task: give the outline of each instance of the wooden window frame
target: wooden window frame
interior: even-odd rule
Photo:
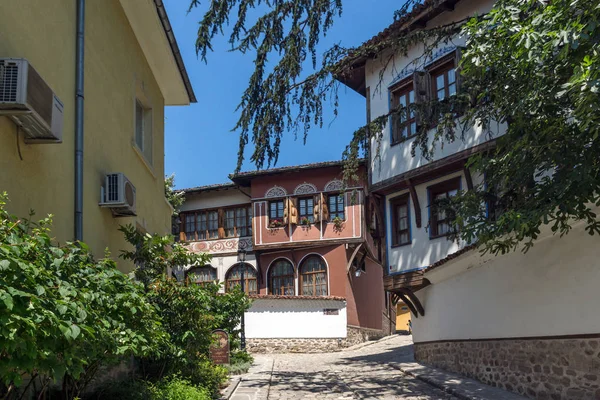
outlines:
[[[274,278],[278,278],[283,280],[287,279],[291,279],[291,288],[293,293],[290,295],[294,296],[296,295],[295,280],[295,276],[293,264],[289,260],[285,259],[279,259],[274,261],[269,270],[268,274],[269,294],[276,295],[284,295],[291,296],[285,293],[285,289],[290,286],[283,286],[278,289],[283,289],[283,293],[275,293],[275,289]],[[276,266],[278,262],[285,262],[291,269],[291,274],[283,275],[279,275],[273,276],[274,267]]]
[[[343,216],[342,221],[346,221],[346,214],[345,210],[346,204],[345,193],[337,193],[335,194],[328,194],[327,197],[327,205],[329,213],[329,220],[330,222],[334,220],[335,216],[333,215],[339,216],[340,212]],[[331,203],[330,198],[334,197],[338,198],[340,195],[342,198],[342,208],[341,212],[338,208],[338,203],[336,200],[335,205],[335,212],[331,206]]]
[[[299,291],[301,295],[305,295],[304,290],[303,277],[309,275],[324,274],[325,284],[325,295],[316,295],[316,289],[317,286],[316,281],[316,277],[312,282],[313,294],[307,296],[323,297],[328,295],[329,291],[329,287],[327,266],[325,260],[319,255],[314,254],[306,257],[302,262],[299,268]],[[324,269],[318,271],[304,272],[303,270],[307,263],[311,258],[319,259]]]
[[[259,290],[257,278],[258,274],[256,270],[248,263],[242,264],[234,264],[227,272],[225,278],[225,292],[230,292],[231,288],[242,284],[241,283],[241,279],[230,279],[230,275],[235,268],[242,267],[246,267],[246,271],[251,270],[254,272],[254,277],[249,277],[249,275],[245,273],[244,280],[244,292],[249,295],[257,295]],[[250,293],[250,282],[255,280],[256,284],[256,291]],[[240,282],[239,284],[230,285],[231,282]]]
[[[448,98],[455,95],[458,90],[458,81],[457,77],[458,73],[455,59],[456,55],[454,52],[449,55],[444,57],[427,68],[431,78],[431,94],[433,99],[443,101]],[[442,76],[444,77],[444,99],[439,100],[437,96],[438,89],[437,84],[437,77]],[[455,78],[454,82],[455,88],[455,93],[451,95],[449,92],[448,72],[454,68],[455,73]]]
[[[448,194],[448,192],[455,190],[460,192],[462,185],[462,177],[458,176],[428,187],[427,189],[428,193],[430,213],[429,223],[430,239],[434,239],[447,236],[451,233],[439,234],[438,229],[438,225],[441,223],[448,223],[448,216],[440,221],[437,217],[437,213],[434,207],[435,197],[440,194],[444,193]]]
[[[304,219],[308,219],[310,221],[310,225],[314,223],[314,208],[315,204],[314,200],[314,196],[303,196],[297,198],[298,224],[303,225],[301,223]],[[306,204],[305,208],[306,213],[302,214],[302,202],[307,202],[311,200],[311,210],[312,211],[308,212],[308,204]]]
[[[281,198],[279,199],[274,199],[269,201],[268,204],[268,226],[271,228],[281,228],[285,226],[284,222],[285,204],[285,198]],[[271,206],[273,204],[277,204],[279,203],[283,204],[282,205],[281,211],[281,215],[279,218],[279,209],[280,208],[276,207],[276,215],[274,218],[272,213]],[[273,220],[280,220],[281,222],[280,226],[275,227],[271,227],[271,222],[272,224]]]
[[[391,133],[390,137],[392,146],[396,145],[416,136],[418,129],[417,125],[416,110],[413,115],[414,116],[401,123],[398,122],[399,115],[394,115],[390,116],[390,127]],[[401,81],[390,88],[390,109],[396,108],[399,104],[399,98],[404,97],[407,105],[414,104],[416,103],[416,91],[414,85],[414,81],[411,77]],[[407,135],[405,136],[401,134],[402,130],[406,127],[407,131]],[[413,101],[411,104],[409,96],[412,91],[413,95]],[[412,132],[412,124],[415,123],[415,132]]]
[[[410,209],[410,194],[406,192],[406,194],[396,197],[390,200],[391,213],[392,219],[392,243],[391,247],[394,248],[412,244],[411,216]],[[406,218],[407,220],[407,228],[401,232],[399,231],[397,209],[400,206],[406,206],[407,212]],[[405,232],[407,233],[408,239],[406,242],[400,242],[401,233]]]
[[[252,236],[252,204],[248,205],[236,205],[224,207],[206,209],[191,211],[181,212],[180,217],[182,225],[182,230],[185,235],[185,241],[209,241],[229,238],[242,237],[238,235],[238,228],[236,214],[235,215],[237,209],[246,209],[246,228],[247,236]],[[219,237],[219,226],[218,216],[219,210],[223,210],[226,219],[226,212],[233,210],[234,214],[233,223],[234,221],[234,235],[230,236],[224,235],[223,237]],[[208,230],[209,222],[208,215],[214,211],[217,215],[217,230]],[[204,233],[204,238],[200,238],[199,231],[199,218],[203,213],[206,217]],[[191,237],[187,229],[187,221],[188,216],[193,216],[193,231]],[[217,233],[217,237],[210,237],[208,233],[212,231]],[[226,223],[224,219],[223,224],[223,229],[226,234],[225,227]]]
[[[214,271],[215,278],[214,280],[204,281],[196,282],[198,281],[190,282],[192,283],[199,286],[204,286],[208,283],[214,283],[218,281],[218,274],[217,269],[213,267],[210,265],[205,265],[201,267],[194,267],[189,270],[185,272],[185,282],[190,283],[189,279],[189,275],[193,274],[196,270],[203,269],[209,269],[213,271]]]

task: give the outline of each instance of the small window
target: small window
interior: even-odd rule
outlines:
[[[152,151],[152,109],[144,106],[140,100],[136,99],[135,106],[135,144],[142,153],[147,161],[151,166],[153,162]]]
[[[399,114],[394,114],[392,117],[391,131],[392,129],[392,144],[396,144],[406,138],[412,137],[417,134],[416,114],[414,109],[412,110],[405,109],[404,111]],[[401,107],[405,108],[415,103],[415,93],[412,80],[408,82],[406,82],[391,92],[391,104],[393,108],[397,108]]]
[[[198,238],[198,240],[206,240],[207,236],[207,214],[204,212],[199,212],[196,216],[196,231]]]
[[[324,260],[319,256],[313,255],[306,258],[303,262],[300,268],[301,294],[307,296],[327,296],[328,291],[327,284],[327,272]]]
[[[244,292],[247,294],[257,294],[257,284],[256,271],[252,267],[247,264],[237,264],[230,269],[227,273],[226,278],[226,291],[230,291],[235,287],[241,285],[242,271],[244,272]]]
[[[270,294],[277,295],[295,295],[294,274],[294,270],[292,264],[284,258],[273,263],[269,270],[269,284]]]
[[[409,244],[411,243],[410,222],[409,203],[409,199],[408,195],[403,195],[398,198],[391,200],[392,214],[393,219],[392,224],[392,246],[399,246]]]
[[[244,207],[242,208],[235,208],[235,216],[236,236],[252,236],[252,218],[251,207]]]
[[[209,265],[201,267],[196,267],[191,269],[186,272],[186,277],[189,283],[193,283],[198,285],[203,286],[208,283],[211,283],[217,281],[217,273],[216,269]]]
[[[456,94],[457,90],[456,73],[454,60],[452,59],[439,66],[431,71],[432,86],[434,98],[438,100],[442,100]]]
[[[209,211],[207,214],[207,223],[208,239],[214,239],[218,238],[218,212],[216,211]]]
[[[309,224],[314,222],[314,197],[306,197],[304,198],[298,198],[298,209],[299,215],[298,213],[299,220],[302,225],[304,221],[308,220]]]
[[[279,227],[284,225],[283,219],[284,213],[284,200],[277,200],[269,202],[269,226],[273,228],[274,227]]]
[[[195,226],[194,222],[195,216],[194,214],[189,214],[185,215],[185,231],[186,241],[191,241],[195,240]]]
[[[450,233],[451,229],[452,216],[447,215],[445,211],[436,207],[436,203],[444,199],[455,196],[460,189],[460,182],[461,178],[457,177],[428,188],[430,203],[430,237],[433,238],[447,235]]]
[[[345,213],[344,194],[338,194],[336,195],[330,195],[328,198],[329,210],[330,220],[333,221],[336,217],[341,220],[345,220]]]
[[[235,224],[235,210],[233,209],[229,209],[225,211],[225,218],[224,225],[225,233],[225,237],[229,237],[228,238],[237,236],[236,235]]]

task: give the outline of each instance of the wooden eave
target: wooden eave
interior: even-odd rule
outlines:
[[[496,144],[496,140],[494,139],[484,143],[456,153],[439,160],[434,161],[422,166],[408,171],[404,173],[371,185],[368,191],[381,195],[387,195],[401,190],[410,189],[411,186],[415,186],[455,171],[463,170],[465,166],[465,162],[471,155],[493,149]]]
[[[409,289],[416,291],[421,289],[429,285],[430,283],[424,276],[424,270],[418,270],[410,272],[404,273],[391,275],[387,275],[383,277],[385,291],[392,292],[396,292],[402,289]]]

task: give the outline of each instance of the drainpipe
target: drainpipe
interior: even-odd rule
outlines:
[[[76,81],[75,126],[75,180],[74,184],[75,190],[74,225],[75,240],[79,241],[83,241],[83,150],[84,128],[84,30],[85,0],[77,0],[76,31]]]

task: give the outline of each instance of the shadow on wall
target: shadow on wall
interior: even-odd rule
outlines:
[[[247,313],[323,313],[323,310],[327,309],[338,310],[341,312],[346,306],[343,301],[328,300],[330,301],[308,300],[283,300],[259,301],[255,300]]]

